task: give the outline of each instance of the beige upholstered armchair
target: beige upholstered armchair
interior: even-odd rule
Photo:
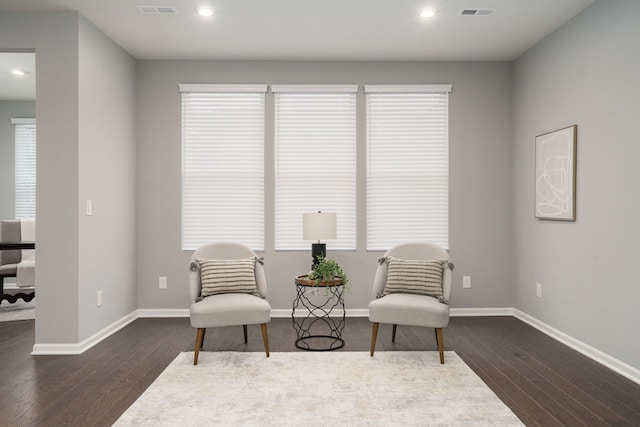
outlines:
[[[269,357],[269,350],[267,330],[267,324],[270,320],[271,305],[265,300],[267,289],[266,280],[262,262],[251,249],[238,243],[220,242],[205,245],[197,249],[191,257],[189,283],[191,301],[190,312],[190,320],[192,327],[197,328],[194,358],[194,365],[197,365],[199,352],[204,342],[206,328],[239,325],[243,325],[245,344],[247,341],[247,325],[261,324],[266,357]]]
[[[449,263],[449,255],[445,250],[434,244],[417,242],[400,244],[390,249],[380,258],[373,285],[373,300],[369,306],[369,318],[373,325],[371,348],[371,357],[374,353],[379,323],[393,324],[392,342],[395,342],[397,325],[420,326],[434,328],[440,357],[440,363],[444,365],[444,351],[442,329],[449,324],[449,307],[448,302],[451,292],[451,272],[453,265]]]

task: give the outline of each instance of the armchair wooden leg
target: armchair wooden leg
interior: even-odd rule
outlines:
[[[198,328],[197,330],[195,347],[194,354],[194,365],[197,365],[198,360],[199,352],[203,344],[204,336],[205,332],[205,328]]]
[[[435,330],[437,342],[440,358],[440,363],[444,365],[444,350],[443,341],[442,328],[435,328]]]
[[[206,337],[206,328],[202,328],[202,339],[200,347],[200,349],[202,349],[204,345],[205,335]]]
[[[267,325],[268,324],[265,323],[261,324],[263,338],[266,355],[268,358],[269,356],[269,346],[267,330]]]
[[[247,325],[243,325],[244,341],[245,345],[248,341],[248,338]]]
[[[395,342],[396,336],[397,324],[393,324],[392,331],[392,342],[396,343]]]
[[[379,324],[374,322],[373,324],[372,335],[371,348],[370,352],[370,356],[373,357],[375,348],[378,330]]]

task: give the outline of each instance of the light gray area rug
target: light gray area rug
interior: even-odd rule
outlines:
[[[193,366],[193,352],[181,353],[131,407],[120,417],[114,426],[431,426],[438,425],[461,426],[519,426],[523,425],[511,411],[454,352],[445,352],[445,365],[440,365],[437,352],[392,352],[378,351],[372,359],[367,352],[304,352],[272,353],[270,358],[258,352],[200,352],[199,365]]]
[[[14,303],[10,303],[4,299],[0,304],[0,322],[16,321],[23,320],[31,320],[35,319],[35,299],[29,302],[25,302],[21,299],[19,299]]]

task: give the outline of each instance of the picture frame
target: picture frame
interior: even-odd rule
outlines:
[[[576,221],[576,180],[577,124],[564,128],[536,136],[535,141],[535,177],[534,200],[535,218],[545,220]]]

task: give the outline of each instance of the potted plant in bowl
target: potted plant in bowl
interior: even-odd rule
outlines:
[[[313,281],[317,284],[324,283],[330,284],[333,282],[342,282],[346,290],[347,289],[349,281],[348,277],[341,267],[335,260],[322,257],[318,257],[318,263],[316,264],[308,275],[308,279]]]

